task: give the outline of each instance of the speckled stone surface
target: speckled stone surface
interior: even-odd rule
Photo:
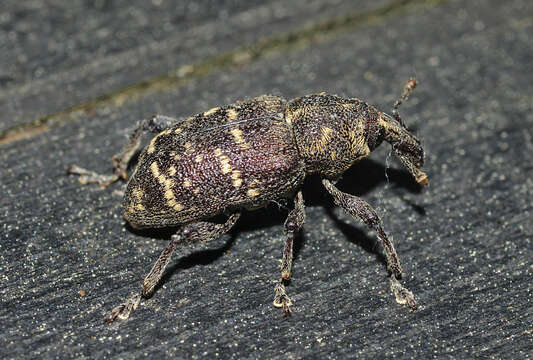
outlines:
[[[0,358],[232,358],[464,358],[527,359],[533,355],[533,161],[533,36],[533,5],[527,0],[451,2],[401,2],[404,10],[282,50],[273,52],[242,65],[223,68],[176,86],[119,104],[104,104],[91,111],[73,114],[71,119],[21,140],[3,142],[0,151]],[[122,219],[120,201],[124,183],[107,187],[83,186],[64,172],[73,163],[101,172],[111,171],[110,156],[119,151],[136,120],[158,113],[182,117],[246,97],[272,92],[289,98],[321,91],[362,98],[387,112],[409,76],[416,75],[420,85],[401,111],[405,121],[423,141],[430,186],[421,190],[383,144],[371,157],[349,170],[338,185],[342,190],[362,197],[374,206],[383,219],[386,231],[393,237],[405,270],[405,282],[422,306],[414,313],[395,303],[389,289],[384,257],[373,232],[335,207],[317,178],[309,178],[304,187],[307,221],[297,244],[291,284],[286,288],[294,303],[293,316],[286,319],[272,306],[274,282],[277,278],[284,241],[282,226],[287,210],[275,204],[264,210],[244,214],[230,234],[210,243],[183,248],[175,254],[162,284],[151,299],[144,301],[127,321],[108,327],[102,318],[138,285],[170,238],[170,232],[134,231]],[[0,57],[2,79],[0,123],[7,128],[105,93],[105,87],[95,87],[85,96],[78,82],[73,91],[44,87],[27,72],[38,66],[56,71],[46,51],[42,61],[16,67],[6,53]],[[111,81],[122,85],[172,70],[182,64],[170,63],[128,80],[128,71],[109,74]],[[10,108],[8,96],[24,98],[23,89],[31,89],[43,101]],[[218,5],[229,14],[252,11],[264,5],[227,2]],[[250,43],[263,37],[264,24],[259,22]],[[28,56],[36,49],[31,42],[16,50]],[[229,49],[247,34],[230,33]],[[16,26],[2,13],[0,23],[2,30]],[[40,45],[54,36],[35,30]],[[290,29],[290,17],[280,20],[280,29]],[[125,56],[119,45],[118,53],[106,52],[105,57]],[[133,37],[145,30],[121,29]],[[203,21],[201,15],[187,20],[193,25]],[[2,35],[2,47],[16,46]],[[109,19],[121,8],[110,6]],[[80,55],[77,67],[89,62]],[[142,66],[150,68],[149,52]],[[328,17],[346,15],[329,10]],[[44,14],[53,14],[55,1]],[[148,23],[155,22],[140,8]],[[364,6],[385,6],[383,1]],[[159,41],[156,35],[143,42]]]

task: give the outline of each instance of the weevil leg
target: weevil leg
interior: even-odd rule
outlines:
[[[132,310],[136,309],[142,298],[149,298],[154,292],[156,286],[162,278],[164,271],[170,260],[172,254],[178,245],[188,242],[206,242],[217,238],[231,229],[241,215],[240,212],[235,212],[229,216],[228,220],[222,224],[210,222],[198,222],[185,225],[179,229],[177,233],[172,235],[171,240],[167,247],[161,254],[149,273],[142,282],[142,290],[133,294],[123,303],[113,309],[106,318],[106,322],[111,323],[117,319],[124,320],[128,318]]]
[[[142,137],[146,132],[157,133],[167,129],[175,124],[179,120],[169,117],[160,115],[156,115],[151,118],[139,121],[136,128],[132,133],[128,142],[119,153],[113,156],[112,160],[114,168],[113,174],[100,174],[80,167],[76,165],[72,165],[66,172],[70,175],[79,175],[79,181],[83,184],[98,184],[101,186],[106,186],[120,179],[127,179],[126,169],[129,162],[141,144]]]
[[[402,270],[398,256],[392,242],[390,241],[385,232],[381,220],[373,208],[365,201],[355,196],[348,194],[342,192],[335,187],[331,181],[323,179],[323,184],[327,190],[333,197],[335,204],[341,207],[347,212],[354,217],[359,217],[367,226],[376,231],[378,238],[385,250],[387,261],[387,267],[390,274],[390,283],[391,289],[398,303],[408,305],[411,310],[415,310],[417,306],[413,294],[407,289],[401,285],[399,281],[402,277]]]
[[[292,263],[293,257],[293,242],[294,238],[305,222],[305,209],[303,197],[301,191],[299,191],[294,200],[294,208],[289,213],[285,222],[286,241],[284,249],[281,267],[281,277],[277,283],[276,282],[275,291],[274,306],[283,308],[285,317],[291,315],[291,311],[290,307],[292,303],[289,297],[287,296],[284,282],[289,280],[291,276]]]

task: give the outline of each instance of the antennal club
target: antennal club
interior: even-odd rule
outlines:
[[[407,100],[416,87],[417,83],[416,78],[412,77],[407,81],[405,86],[404,87],[402,94],[398,100],[397,100],[393,106],[392,110],[392,114],[395,119],[405,128],[407,128],[406,127],[401,118],[398,112],[398,109],[403,102]]]

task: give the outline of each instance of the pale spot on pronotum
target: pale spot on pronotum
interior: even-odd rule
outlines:
[[[292,111],[288,111],[285,116],[285,120],[288,125],[291,126],[293,122],[293,120],[297,118],[300,114],[301,113],[301,109],[299,109]]]

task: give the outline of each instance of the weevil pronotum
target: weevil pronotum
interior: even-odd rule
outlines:
[[[405,126],[396,110],[417,85],[413,77],[407,83],[401,96],[394,105],[391,116],[358,99],[349,99],[323,93],[305,96],[289,101],[278,96],[266,95],[224,106],[214,108],[181,121],[160,115],[139,122],[128,143],[120,153],[113,157],[114,171],[113,175],[102,175],[74,166],[69,169],[69,173],[80,175],[80,182],[107,185],[121,178],[127,180],[126,167],[140,145],[142,135],[147,132],[158,133],[141,153],[137,167],[129,180],[124,198],[124,218],[135,228],[179,227],[143,282],[141,291],[135,293],[110,313],[106,320],[126,319],[142,300],[152,295],[176,247],[185,242],[209,241],[225,233],[235,224],[243,209],[255,209],[282,198],[291,198],[295,203],[285,222],[286,240],[281,262],[281,275],[274,288],[274,305],[283,309],[285,315],[290,315],[292,303],[286,292],[285,283],[291,276],[294,238],[305,222],[304,201],[300,187],[307,174],[317,173],[336,204],[374,230],[385,251],[391,289],[398,303],[406,304],[413,310],[417,307],[413,294],[400,284],[402,269],[395,248],[383,229],[382,222],[371,206],[361,198],[341,192],[335,185],[340,176],[355,163],[365,158],[384,140],[392,144],[392,150],[419,184],[428,185],[427,175],[419,169],[423,166],[424,154],[420,142]],[[217,223],[211,219],[219,214],[227,217],[224,223]]]

